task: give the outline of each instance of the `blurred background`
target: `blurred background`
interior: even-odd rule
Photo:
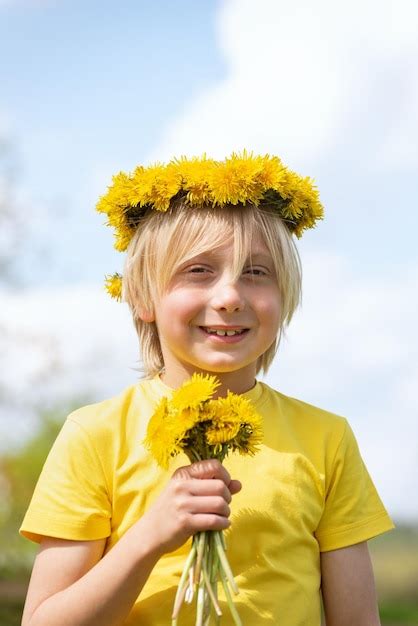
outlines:
[[[348,3],[269,0],[166,0],[113,2],[90,0],[0,0],[0,625],[17,626],[37,546],[17,534],[47,453],[69,411],[81,405],[108,398],[139,379],[137,337],[126,305],[111,300],[103,290],[104,274],[122,270],[124,256],[113,250],[112,232],[93,208],[116,172],[185,154],[222,158],[234,150],[278,154],[289,167],[316,180],[326,212],[325,220],[298,241],[304,272],[302,305],[291,324],[266,381],[280,391],[348,418],[375,483],[397,529],[371,541],[382,620],[384,625],[418,624],[418,328],[418,249],[416,244],[418,175],[418,5],[413,0],[352,0]]]

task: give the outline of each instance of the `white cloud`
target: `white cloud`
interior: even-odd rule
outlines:
[[[357,157],[382,168],[418,165],[418,125],[416,113],[418,106],[418,39],[417,35],[418,5],[410,0],[402,0],[398,3],[357,0],[345,6],[329,1],[289,3],[275,0],[230,0],[222,5],[218,15],[218,41],[226,64],[226,78],[189,100],[181,115],[170,124],[161,143],[150,155],[150,160],[169,158],[180,153],[199,154],[205,151],[217,158],[242,147],[277,153],[293,167],[330,155],[337,142],[344,142],[344,137],[356,142],[361,149]],[[369,146],[365,146],[366,133],[370,133]]]
[[[352,425],[368,468],[386,505],[395,516],[418,519],[418,502],[407,495],[418,492],[418,406],[416,398],[418,350],[418,331],[416,325],[418,314],[418,264],[399,276],[387,279],[356,276],[350,269],[346,260],[335,255],[315,252],[304,256],[304,304],[291,324],[276,361],[265,380],[283,392],[346,417]]]
[[[102,287],[85,285],[72,287],[63,287],[52,291],[37,289],[15,292],[3,290],[0,294],[2,305],[0,311],[0,326],[2,351],[0,357],[0,387],[3,404],[0,414],[0,429],[3,433],[2,448],[18,442],[30,432],[36,422],[33,407],[38,406],[45,408],[57,406],[76,396],[103,399],[116,393],[125,386],[134,383],[138,376],[134,369],[138,367],[137,337],[126,305],[120,305],[109,298]],[[15,415],[13,430],[8,426]]]
[[[376,167],[386,169],[418,167],[418,57],[416,53],[406,65],[402,74],[402,78],[399,82],[399,111],[393,124],[382,138],[382,143],[376,155]],[[418,27],[416,27],[416,36],[418,41]],[[418,25],[418,15],[416,22]]]

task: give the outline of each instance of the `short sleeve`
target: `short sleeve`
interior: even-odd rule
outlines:
[[[345,428],[343,436],[339,444],[332,463],[326,491],[324,511],[315,534],[320,547],[320,551],[328,551],[344,547],[370,539],[375,536],[394,528],[394,524],[388,514],[379,496],[360,454],[357,442],[348,423],[345,419]]]
[[[83,426],[69,417],[65,422],[54,443],[45,462],[37,483],[30,503],[19,531],[22,536],[39,543],[44,535],[71,540],[91,540],[104,538],[110,535],[111,527],[111,505],[103,468],[99,456],[88,433]]]

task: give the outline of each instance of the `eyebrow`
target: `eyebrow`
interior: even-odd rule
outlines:
[[[263,252],[259,251],[255,251],[254,253],[250,253],[249,258],[254,259],[256,258],[259,259],[267,261],[273,260],[272,259],[271,255],[269,255]]]
[[[251,251],[247,259],[251,260],[255,260],[255,259],[260,261],[269,262],[273,261],[271,255],[267,253],[263,250],[258,250],[256,249],[252,254]],[[216,249],[212,250],[209,250],[197,255],[188,261],[198,260],[202,257],[207,256],[215,258],[222,256]]]

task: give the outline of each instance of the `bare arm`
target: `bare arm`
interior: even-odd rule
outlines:
[[[50,538],[44,538],[35,561],[22,620],[22,626],[91,626],[99,624],[105,626],[115,626],[121,624],[127,616],[161,554],[149,539],[145,520],[141,520],[131,528],[105,556],[101,558],[106,540],[76,542]]]
[[[362,542],[349,547],[321,553],[322,594],[326,621],[326,626],[381,626],[379,616],[372,564],[368,549],[367,542]]]
[[[215,459],[195,463],[177,470],[165,489],[146,514],[131,527],[107,554],[103,556],[105,540],[89,541],[70,541],[61,539],[45,538],[35,561],[22,620],[22,626],[122,626],[158,560],[165,553],[177,549],[194,533],[205,529],[221,530],[229,526],[231,495],[241,489],[240,481],[232,481],[226,469]]]

